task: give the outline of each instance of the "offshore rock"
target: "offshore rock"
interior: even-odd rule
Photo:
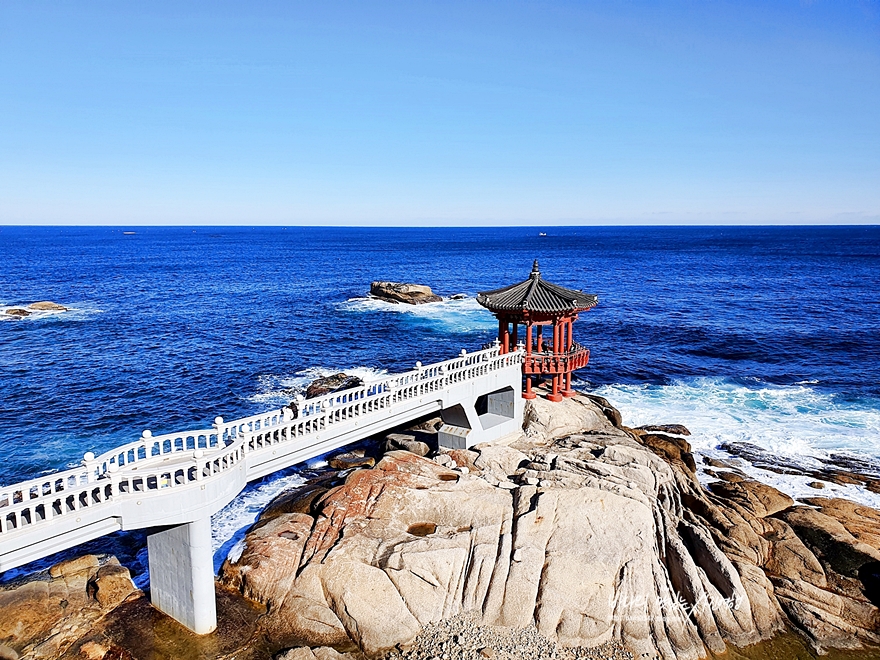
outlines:
[[[68,311],[67,307],[51,301],[41,301],[35,302],[28,305],[28,310],[43,311]]]
[[[410,304],[415,305],[442,301],[441,297],[433,293],[429,286],[416,284],[381,281],[371,282],[370,293],[373,296],[389,302]]]
[[[660,425],[646,425],[638,427],[637,430],[649,432],[655,432],[667,434],[690,436],[691,434],[689,430],[684,426],[679,424],[664,424]]]
[[[20,318],[30,316],[32,312],[31,312],[26,309],[18,308],[12,308],[5,310],[5,314],[13,317]]]
[[[360,387],[364,384],[362,379],[341,372],[332,375],[316,379],[309,384],[306,390],[305,396],[307,399],[345,390]]]

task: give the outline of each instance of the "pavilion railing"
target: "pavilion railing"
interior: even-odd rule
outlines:
[[[553,375],[570,372],[587,366],[590,355],[590,350],[574,341],[570,350],[560,353],[554,353],[550,351],[534,352],[523,356],[523,371],[525,375]]]

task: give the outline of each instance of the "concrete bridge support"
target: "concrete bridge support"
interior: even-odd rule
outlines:
[[[206,634],[215,631],[217,623],[210,518],[206,517],[189,523],[172,527],[148,536],[148,544],[151,602],[156,608],[170,616],[197,634]]]

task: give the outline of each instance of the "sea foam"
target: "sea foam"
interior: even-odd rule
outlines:
[[[391,303],[374,297],[353,298],[337,305],[340,311],[351,313],[391,313],[409,316],[413,320],[430,326],[439,331],[450,333],[468,333],[495,329],[497,322],[473,297],[466,296],[462,298],[449,298],[438,302],[415,305]]]
[[[731,456],[720,448],[723,444],[750,443],[772,454],[798,463],[808,469],[821,467],[824,462],[833,461],[832,455],[848,455],[875,463],[880,474],[880,402],[869,398],[854,403],[805,384],[786,386],[771,386],[756,381],[753,387],[721,378],[695,378],[675,382],[669,385],[609,385],[598,388],[593,393],[604,396],[621,411],[626,425],[634,427],[647,424],[682,423],[693,433],[689,439],[696,454],[728,460]],[[806,486],[814,477],[779,474],[741,462],[744,471],[796,498],[823,495],[847,497],[872,506],[880,506],[880,497],[859,486],[842,486],[828,483],[822,491]],[[702,473],[704,480],[712,478]]]

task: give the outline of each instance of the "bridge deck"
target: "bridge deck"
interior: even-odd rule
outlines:
[[[464,401],[473,407],[475,398],[489,391],[520,384],[522,353],[501,354],[495,347],[406,372],[389,376],[357,388],[303,401],[296,419],[287,407],[227,422],[218,417],[212,427],[155,436],[146,430],[141,438],[96,457],[88,453],[81,467],[0,488],[0,571],[4,571],[114,531],[188,523],[216,513],[238,495],[247,483],[331,450]],[[507,428],[514,418],[491,413],[479,418],[482,430]]]

